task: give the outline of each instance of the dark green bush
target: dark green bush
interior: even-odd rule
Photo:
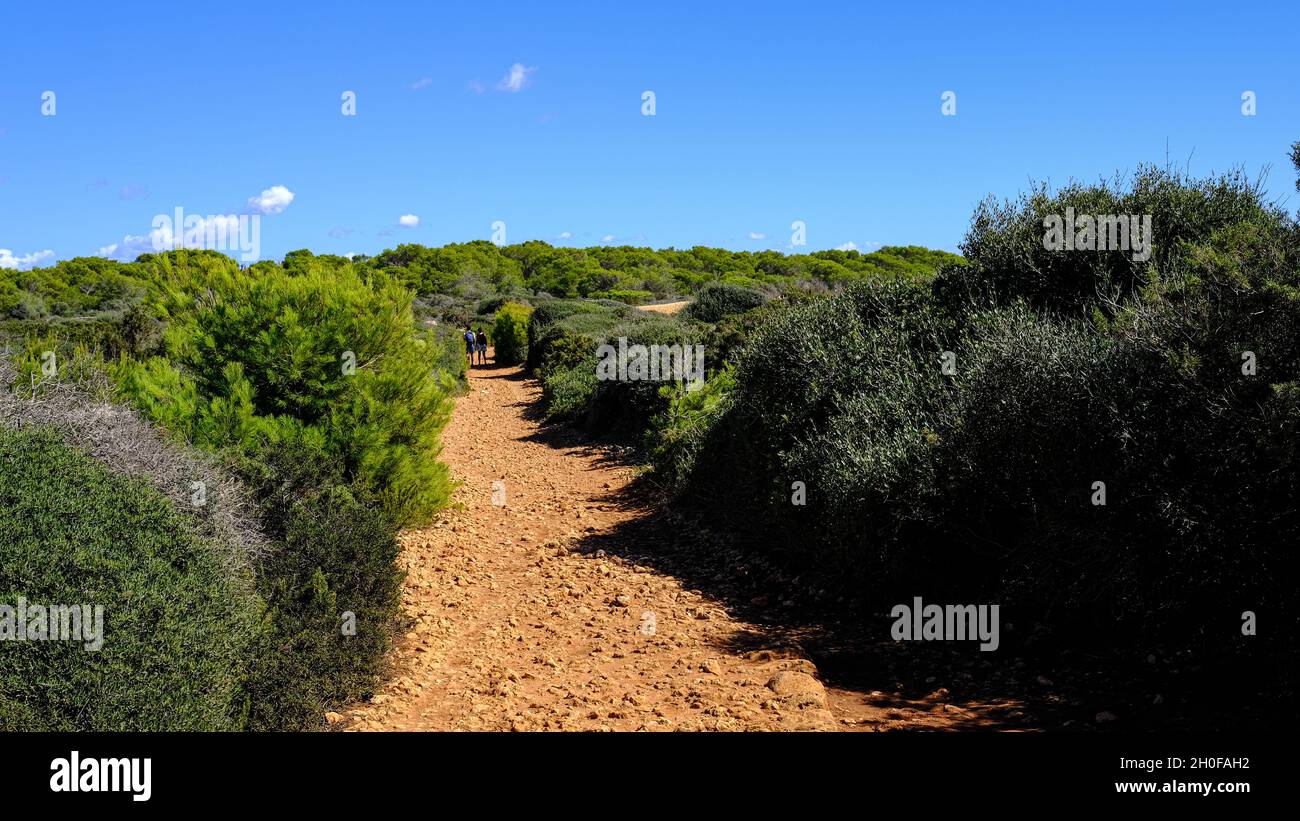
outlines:
[[[559,421],[581,422],[589,411],[597,390],[596,359],[589,355],[570,365],[561,365],[547,369],[542,377],[543,399],[548,419]]]
[[[1295,573],[1292,545],[1300,535],[1295,430],[1300,417],[1300,237],[1294,223],[1232,179],[1203,182],[1144,172],[1127,192],[1101,186],[978,213],[966,246],[971,265],[947,270],[932,283],[914,279],[860,284],[832,297],[763,312],[736,356],[736,385],[720,397],[676,398],[650,438],[657,470],[680,496],[752,535],[755,543],[821,571],[843,574],[881,603],[920,593],[953,601],[995,601],[1058,632],[1123,646],[1159,641],[1221,661],[1242,654],[1260,661],[1296,636],[1297,593],[1279,580]],[[1158,237],[1150,265],[1135,266],[1118,255],[1043,251],[1041,215],[1066,203],[1094,213],[1154,212]],[[1278,615],[1278,634],[1246,647],[1236,629],[1242,611],[1258,607]],[[806,482],[807,504],[791,504],[792,482]],[[1106,483],[1107,504],[1093,505],[1094,482]],[[943,352],[952,352],[955,373],[941,371]]]
[[[14,608],[20,596],[32,604],[103,605],[103,648],[89,653],[80,641],[0,642],[0,729],[61,731],[226,730],[243,727],[241,687],[262,612],[249,578],[237,576],[222,560],[225,550],[198,537],[188,521],[144,481],[117,477],[89,457],[67,447],[53,432],[0,430],[0,603]]]
[[[479,301],[475,309],[475,314],[481,316],[495,316],[496,312],[506,304],[513,303],[531,307],[530,301],[524,297],[516,295],[500,295]]]
[[[1043,185],[1013,202],[985,201],[978,206],[962,249],[967,264],[947,266],[941,274],[938,292],[950,306],[971,302],[987,305],[1022,299],[1037,308],[1077,315],[1086,306],[1131,299],[1145,286],[1183,274],[1187,243],[1201,242],[1220,229],[1242,223],[1278,226],[1286,221],[1280,210],[1264,201],[1260,188],[1239,172],[1201,181],[1169,169],[1142,165],[1131,179],[1091,185],[1072,183],[1055,193]],[[1071,207],[1077,215],[1151,215],[1154,242],[1149,260],[1138,260],[1132,251],[1056,251],[1044,249],[1045,218],[1051,215],[1064,216]]]
[[[594,300],[549,300],[538,305],[531,314],[528,325],[528,357],[524,368],[531,373],[536,372],[541,366],[548,347],[548,342],[568,333],[588,336],[595,342],[620,319],[629,315],[632,309],[625,305],[610,306]],[[571,319],[563,328],[557,327],[560,323]]]
[[[368,697],[377,681],[398,615],[402,575],[395,565],[398,551],[394,528],[379,511],[358,502],[344,486],[334,485],[310,492],[281,515],[284,525],[283,546],[267,558],[260,569],[259,586],[269,606],[266,631],[253,654],[255,662],[246,687],[249,706],[248,730],[265,730],[317,726],[327,708]]]
[[[539,375],[543,377],[556,370],[569,369],[583,362],[592,361],[592,371],[594,375],[594,363],[592,359],[596,345],[596,341],[587,336],[570,332],[564,325],[553,326],[553,333],[549,333],[540,341],[543,351]]]
[[[667,381],[633,380],[599,380],[588,412],[585,416],[585,425],[591,432],[601,434],[612,433],[620,437],[639,441],[652,418],[667,406],[669,400],[661,392]],[[636,345],[703,345],[707,338],[707,328],[669,316],[650,314],[623,321],[608,330],[600,339],[600,343],[618,348],[620,340],[625,340],[628,347]],[[707,369],[710,355],[706,349],[704,360]]]
[[[717,322],[725,317],[746,312],[762,305],[767,301],[765,295],[753,289],[734,285],[720,283],[707,285],[697,293],[694,301],[683,310],[683,317],[711,323]]]

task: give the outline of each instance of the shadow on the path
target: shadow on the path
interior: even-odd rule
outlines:
[[[586,533],[573,548],[578,553],[616,557],[678,579],[682,585],[721,605],[732,617],[749,625],[731,635],[718,649],[754,660],[803,656],[813,661],[824,684],[847,693],[860,703],[897,715],[891,717],[904,724],[931,710],[944,709],[942,727],[949,729],[1023,729],[1057,723],[1056,711],[1047,701],[1048,692],[1033,693],[1020,679],[1008,677],[972,645],[958,642],[916,643],[895,642],[887,638],[891,621],[886,614],[865,612],[861,602],[819,586],[830,582],[786,573],[751,550],[686,518],[648,503],[645,482],[637,482],[594,500],[598,503],[633,512],[635,516],[610,530]],[[998,667],[1014,666],[1017,660],[1005,661]]]
[[[587,531],[572,547],[579,554],[614,557],[677,579],[685,589],[696,591],[748,626],[733,632],[718,649],[758,661],[786,656],[811,659],[835,701],[869,708],[876,729],[902,729],[1103,731],[1224,729],[1236,726],[1267,726],[1268,717],[1234,710],[1232,693],[1250,685],[1247,671],[1238,671],[1238,682],[1201,674],[1194,659],[1152,661],[1099,648],[1067,647],[1039,638],[1033,626],[1002,624],[1002,645],[998,652],[980,652],[976,642],[916,642],[892,640],[890,607],[870,603],[848,579],[798,566],[769,544],[712,528],[700,515],[660,501],[665,496],[650,475],[640,474],[635,480],[590,499],[593,504],[629,515],[612,529]],[[593,468],[640,468],[635,451],[624,443],[596,438],[569,426],[546,423],[536,397],[513,404],[537,428],[516,440],[541,444],[589,461]],[[527,381],[519,368],[500,368],[481,378]],[[1119,713],[1125,721],[1113,723],[1106,713]]]
[[[583,534],[572,548],[576,553],[616,557],[678,579],[684,587],[703,595],[749,626],[732,634],[718,650],[757,660],[803,656],[813,661],[824,684],[893,717],[902,725],[929,711],[941,710],[942,726],[933,719],[917,725],[959,729],[1023,729],[1052,722],[1046,693],[1029,693],[1018,678],[1009,680],[970,643],[906,643],[889,640],[889,614],[868,612],[863,601],[840,580],[789,572],[767,557],[761,545],[744,543],[730,534],[715,532],[691,515],[659,504],[661,492],[646,475],[592,498],[592,504],[632,515],[614,528]],[[515,403],[539,427],[519,440],[542,444],[590,461],[596,467],[637,468],[634,449],[620,443],[595,438],[566,425],[540,423],[539,402]]]
[[[499,364],[493,361],[483,365],[474,365],[468,373],[479,378],[494,379],[506,379],[512,381],[526,381],[530,379],[519,366]]]

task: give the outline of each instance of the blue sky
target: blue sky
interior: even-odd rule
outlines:
[[[1300,138],[1300,7],[1295,3],[905,3],[603,3],[233,2],[220,3],[4,3],[0,22],[0,264],[32,264],[94,253],[148,234],[153,218],[179,207],[199,215],[262,211],[262,259],[305,247],[328,253],[373,253],[401,242],[442,243],[490,238],[494,220],[506,222],[506,241],[786,250],[793,220],[806,222],[808,249],[912,243],[956,251],[975,203],[987,194],[1011,198],[1034,180],[1094,179],[1168,158],[1201,174],[1242,165],[1253,174],[1270,165],[1269,192],[1296,206],[1287,146]],[[957,93],[957,116],[942,116],[941,94]],[[356,117],[341,114],[343,91],[357,93]],[[1255,92],[1257,115],[1241,115],[1241,94]],[[56,116],[42,116],[42,93],[55,91]],[[645,90],[656,93],[655,117],[640,113]],[[398,225],[403,214],[419,217],[415,228]]]

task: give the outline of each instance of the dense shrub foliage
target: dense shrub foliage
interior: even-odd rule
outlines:
[[[706,286],[699,291],[694,300],[685,310],[684,315],[689,318],[705,322],[717,322],[728,316],[742,313],[762,305],[766,300],[761,292],[739,286],[719,283]]]
[[[692,391],[683,385],[663,386],[661,393],[667,401],[664,409],[652,419],[646,438],[646,451],[659,479],[669,487],[676,487],[687,481],[696,467],[696,461],[709,433],[722,415],[726,413],[736,392],[735,368],[729,363],[708,378],[700,389]]]
[[[328,273],[316,269],[298,275],[282,270],[235,271],[211,280],[191,311],[174,315],[166,336],[165,355],[141,361],[125,358],[113,368],[123,396],[165,427],[209,448],[233,447],[249,454],[287,440],[310,442],[343,465],[343,475],[362,494],[380,502],[398,524],[425,521],[445,500],[450,489],[445,467],[437,462],[438,434],[449,416],[452,384],[429,375],[440,360],[437,340],[417,332],[410,306],[410,293],[392,282],[367,282],[347,267]]]
[[[316,726],[327,707],[365,696],[376,679],[398,612],[401,575],[395,564],[397,526],[425,522],[448,498],[451,480],[438,460],[438,438],[465,366],[448,328],[416,321],[410,292],[392,277],[342,259],[295,251],[282,266],[264,262],[241,271],[229,259],[214,253],[183,251],[143,256],[129,267],[143,287],[134,304],[88,333],[70,333],[79,323],[30,323],[8,328],[18,345],[18,389],[41,395],[63,380],[103,382],[103,393],[135,406],[150,421],[225,461],[251,492],[259,537],[269,545],[247,561],[247,592],[258,613],[229,674],[238,687],[222,696],[232,728],[281,729]],[[60,428],[116,471],[168,486],[177,477],[159,472],[164,463],[141,464],[60,424]],[[74,499],[64,500],[70,526],[95,527],[95,512],[81,509]],[[196,663],[221,645],[201,645],[197,636],[191,652]],[[46,351],[57,352],[57,374],[51,378],[42,368]],[[216,492],[207,503],[220,512],[231,499]],[[110,561],[130,540],[105,546]],[[128,728],[130,722],[106,722],[100,729]],[[86,417],[99,423],[115,412]],[[191,698],[191,690],[177,689],[177,698]],[[174,728],[192,726],[179,718]]]
[[[490,336],[494,349],[494,361],[499,364],[510,365],[522,363],[527,358],[528,336],[528,327],[531,310],[528,306],[516,303],[508,302],[496,310],[494,324]]]
[[[591,432],[636,440],[649,424],[651,417],[667,406],[667,394],[661,392],[665,381],[598,380],[597,375],[597,350],[603,345],[617,346],[654,345],[703,345],[707,367],[709,326],[665,315],[630,311],[623,306],[610,307],[588,302],[545,302],[533,313],[528,330],[530,344],[528,361],[543,385],[543,401],[550,419],[577,423]]]
[[[37,319],[71,317],[91,317],[119,315],[142,298],[147,287],[134,268],[105,259],[92,257],[67,260],[49,268],[23,272],[0,269],[0,316],[18,319]]]
[[[911,599],[999,603],[1018,622],[1127,650],[1157,640],[1204,659],[1255,661],[1286,652],[1297,632],[1294,545],[1300,537],[1300,229],[1240,174],[1200,180],[1167,169],[1141,168],[1128,180],[1036,190],[1014,202],[980,204],[959,256],[914,247],[791,255],[706,249],[555,248],[544,243],[405,246],[355,261],[303,251],[241,271],[226,257],[197,251],[147,255],[128,265],[83,259],[32,272],[0,272],[0,328],[19,341],[18,386],[40,392],[40,352],[56,348],[68,377],[108,372],[110,393],[162,428],[223,460],[256,498],[259,530],[271,547],[249,562],[247,577],[208,568],[220,540],[144,484],[98,467],[62,441],[9,433],[0,443],[24,469],[0,481],[15,500],[43,479],[32,465],[47,459],[90,490],[52,526],[111,530],[110,504],[152,505],[148,527],[176,526],[190,558],[165,577],[193,598],[196,681],[178,689],[175,727],[310,727],[327,706],[364,696],[372,685],[398,611],[397,527],[427,520],[451,492],[437,441],[466,368],[458,337],[465,325],[490,331],[499,363],[521,363],[540,380],[547,417],[640,443],[667,493],[769,552],[864,591],[874,607]],[[705,384],[597,379],[598,349],[618,345],[703,345]],[[1068,213],[1151,216],[1150,255],[1132,249],[1053,251],[1043,246],[1047,219]],[[73,726],[60,708],[41,718],[0,690],[0,720],[15,726]],[[138,553],[116,567],[127,544],[101,538],[105,574],[123,573],[161,549],[146,527]],[[1236,628],[1245,609],[1271,614],[1274,630],[1245,645]],[[168,721],[146,712],[95,716],[90,726],[118,729]],[[1,533],[29,552],[44,518],[31,525],[6,516]],[[679,295],[693,303],[675,318],[632,306]],[[77,660],[53,656],[35,677],[60,675]],[[67,582],[52,569],[35,590],[61,595]],[[0,596],[31,593],[0,574]],[[1293,693],[1293,684],[1273,677],[1264,686]],[[338,629],[351,613],[356,635]]]
[[[248,729],[261,730],[311,726],[318,723],[326,708],[369,694],[380,672],[391,629],[398,613],[402,575],[395,569],[398,548],[390,521],[379,511],[356,500],[346,485],[334,484],[314,489],[279,515],[284,518],[282,549],[269,557],[262,569],[259,588],[269,605],[268,624],[253,655],[256,662],[246,683],[249,706]],[[355,619],[355,634],[343,632],[349,613]]]
[[[262,614],[249,577],[221,558],[228,548],[205,541],[160,492],[141,479],[122,478],[88,456],[71,448],[50,430],[0,428],[0,603],[16,610],[23,598],[29,612],[52,605],[102,606],[102,646],[93,650],[80,640],[16,641],[15,624],[0,624],[8,639],[0,644],[0,730],[226,730],[244,727],[242,684]]]
[[[1186,257],[1219,232],[1246,228],[1272,234],[1259,237],[1259,247],[1284,248],[1287,230],[1285,214],[1263,201],[1259,187],[1247,181],[1240,172],[1210,179],[1192,179],[1176,171],[1142,165],[1131,179],[1091,185],[1072,183],[1055,193],[1042,186],[1012,202],[985,201],[977,208],[962,250],[968,265],[948,267],[938,292],[954,303],[1002,304],[1021,298],[1037,309],[1072,315],[1090,307],[1134,299],[1140,289],[1170,277],[1196,276],[1199,267]],[[1058,252],[1044,248],[1045,219],[1050,215],[1064,216],[1071,212],[1080,215],[1123,215],[1150,216],[1155,238],[1148,257],[1130,250]]]
[[[33,271],[0,270],[0,330],[18,366],[2,376],[17,392],[3,417],[15,426],[54,424],[61,441],[30,452],[61,470],[65,461],[94,457],[116,500],[137,482],[159,494],[158,513],[189,540],[176,542],[224,568],[219,572],[197,560],[174,569],[173,581],[209,598],[188,608],[190,646],[168,646],[167,663],[191,664],[196,678],[162,698],[150,687],[138,694],[174,711],[64,716],[58,698],[74,704],[97,668],[64,669],[85,659],[72,655],[0,672],[37,681],[67,676],[71,689],[55,692],[47,718],[27,714],[30,693],[5,701],[5,723],[27,727],[283,729],[316,726],[327,707],[366,696],[373,684],[398,613],[397,528],[426,521],[449,498],[450,478],[438,459],[438,437],[467,369],[459,338],[465,325],[490,332],[499,363],[523,362],[542,379],[549,415],[634,439],[673,401],[681,387],[596,380],[595,351],[602,343],[705,343],[729,357],[754,325],[746,310],[777,294],[790,300],[859,280],[915,279],[958,257],[915,247],[799,255],[737,253],[715,249],[554,248],[539,241],[504,247],[475,242],[436,248],[405,244],[372,258],[345,258],[302,250],[242,270],[223,254],[186,250],[143,255],[130,264],[83,257]],[[137,540],[96,540],[106,578],[158,548],[147,531]],[[107,507],[93,496],[59,499],[64,527],[100,532]],[[631,306],[699,292],[700,319],[644,315]],[[203,509],[189,505],[190,478],[201,476],[213,493]],[[150,594],[190,601],[169,582]],[[54,377],[45,372],[47,352],[58,354]],[[11,587],[5,593],[42,594],[42,587]],[[34,550],[35,536],[25,530],[21,550]],[[75,400],[64,385],[94,394]],[[150,423],[175,440],[164,445]],[[224,631],[218,617],[241,620]],[[694,447],[694,430],[681,447]]]
[[[589,355],[569,365],[558,364],[545,370],[541,377],[544,403],[547,409],[547,417],[553,420],[580,423],[584,424],[591,409],[598,389],[596,370],[596,357]]]
[[[1198,182],[1161,169],[1142,169],[1127,187],[1073,185],[1056,194],[1040,191],[1012,205],[981,205],[964,247],[967,263],[945,268],[933,282],[862,282],[834,296],[764,311],[735,355],[735,374],[696,395],[680,394],[655,421],[649,441],[658,472],[683,501],[762,538],[757,544],[857,580],[877,604],[926,598],[1000,603],[1020,621],[1123,646],[1162,640],[1219,661],[1242,654],[1259,663],[1290,645],[1297,626],[1294,553],[1300,522],[1295,501],[1300,484],[1300,237],[1295,223],[1238,176]],[[1124,251],[1046,251],[1043,218],[1069,206],[1081,213],[1153,213],[1154,252],[1144,265]],[[1241,613],[1259,608],[1275,615],[1277,633],[1254,644],[1241,641]],[[794,482],[806,483],[806,505],[791,504]],[[1105,485],[1105,505],[1095,504],[1099,481]]]
[[[805,303],[818,290],[802,287],[814,281],[826,292],[830,283],[871,282],[884,285],[927,282],[941,265],[960,266],[960,257],[913,248],[890,248],[876,255],[860,255],[855,252],[825,252],[802,257],[785,257],[781,263],[764,255],[733,255],[725,265],[718,253],[695,248],[691,253],[717,271],[742,263],[755,266],[747,276],[684,277],[695,297],[684,311],[675,316],[631,310],[621,303],[593,300],[545,299],[538,302],[529,324],[527,369],[541,379],[548,418],[577,423],[591,432],[637,441],[650,426],[653,417],[679,404],[680,416],[657,424],[647,443],[649,456],[670,475],[681,475],[680,466],[668,466],[668,454],[694,454],[702,428],[698,420],[692,423],[690,435],[671,445],[656,441],[659,430],[669,437],[683,432],[677,428],[708,400],[706,418],[716,417],[719,389],[711,386],[702,397],[682,397],[686,386],[654,381],[598,380],[594,373],[597,349],[603,345],[699,345],[705,350],[705,369],[712,377],[723,369],[744,346],[748,335],[774,305]],[[834,268],[838,265],[850,266],[855,274]]]

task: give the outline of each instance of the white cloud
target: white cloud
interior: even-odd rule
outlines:
[[[419,226],[420,220],[418,216],[413,214],[408,214],[400,216],[398,223],[401,227],[408,228],[414,228]]]
[[[854,242],[850,241],[843,244],[839,246],[837,246],[835,250],[844,251],[851,251],[858,250],[858,246]]]
[[[754,240],[762,240],[767,238],[766,234],[762,232],[749,232],[749,239]]]
[[[414,90],[420,90],[429,86],[433,83],[432,79],[428,77],[423,77],[412,84],[411,89]]]
[[[51,250],[44,250],[27,254],[22,256],[17,256],[9,249],[0,248],[0,268],[27,270],[38,265],[43,262],[52,258],[55,253]]]
[[[538,70],[534,67],[527,67],[520,63],[514,63],[510,68],[508,74],[500,80],[496,88],[512,93],[517,93],[527,86],[530,76]]]
[[[119,242],[100,248],[96,255],[122,261],[133,261],[141,254],[158,252],[160,250],[169,250],[175,246],[175,240],[170,220],[161,227],[152,229],[147,235],[127,235]],[[207,219],[202,220],[206,228]]]
[[[249,198],[247,206],[251,212],[269,215],[281,213],[293,202],[295,195],[283,185],[277,185],[263,191],[259,196]]]
[[[558,236],[559,239],[568,239],[572,237],[572,232],[568,231],[563,231]]]
[[[199,217],[194,223],[189,222],[195,215],[187,215],[181,237],[177,237],[170,219],[145,235],[126,235],[120,242],[101,247],[95,255],[123,261],[134,261],[140,254],[168,251],[176,247],[177,239],[182,239],[193,247],[203,247],[202,242],[194,246],[194,238],[214,236],[239,237],[239,215],[211,215]]]
[[[186,212],[184,216],[185,226],[172,226],[172,213],[159,214],[153,225],[159,225],[158,219],[165,217],[161,225],[142,235],[126,235],[120,241],[99,248],[95,255],[122,261],[132,261],[142,254],[170,250],[176,246],[178,238],[174,234],[174,230],[182,231],[182,238],[192,246],[194,236],[240,238],[240,214],[197,215]],[[294,200],[295,194],[282,185],[276,185],[262,191],[259,195],[248,198],[242,213],[247,220],[249,216],[281,214]]]
[[[102,247],[96,252],[95,256],[103,257],[123,261],[130,261],[134,259],[130,254],[129,250],[124,247],[126,243],[139,238],[128,235],[124,239],[122,243],[113,243]]]
[[[608,234],[602,237],[602,241],[607,243],[612,242],[617,238],[612,234]]]

